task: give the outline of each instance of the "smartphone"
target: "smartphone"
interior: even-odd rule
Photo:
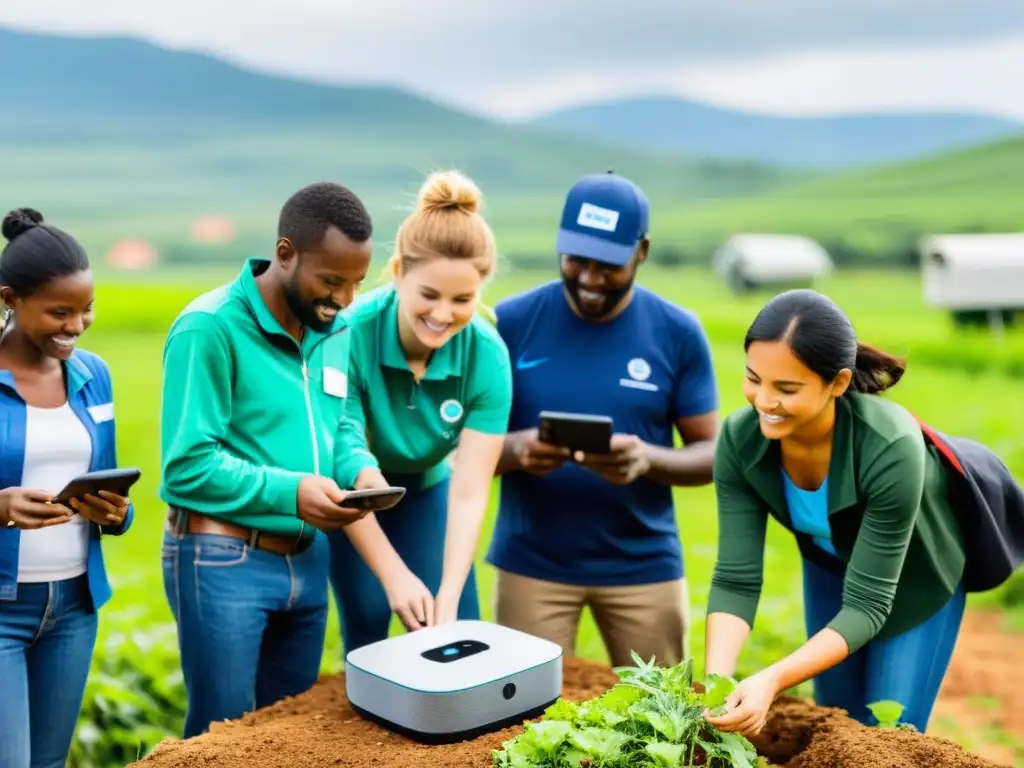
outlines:
[[[539,418],[538,436],[541,441],[552,445],[586,453],[603,454],[610,453],[613,430],[613,420],[609,417],[590,414],[549,411],[541,411]]]
[[[386,510],[396,506],[406,493],[406,487],[389,487],[382,488],[358,490],[349,492],[345,499],[341,502],[340,506],[356,509],[366,509],[374,511]]]
[[[128,496],[128,490],[141,478],[141,471],[137,468],[119,468],[92,472],[81,475],[71,480],[51,501],[55,503],[67,504],[73,498],[81,498],[88,494],[98,495],[98,491],[103,490],[122,496]]]

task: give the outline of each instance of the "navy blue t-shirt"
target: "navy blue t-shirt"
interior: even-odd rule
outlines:
[[[611,416],[616,433],[634,434],[649,443],[672,448],[677,420],[718,409],[718,396],[708,340],[696,316],[639,286],[624,312],[609,322],[592,323],[574,315],[557,280],[501,301],[496,307],[498,330],[508,346],[513,366],[513,399],[509,432],[536,427],[540,410],[579,412]],[[497,568],[534,578],[584,586],[620,586],[652,583],[682,578],[684,570],[671,486],[641,478],[629,485],[616,485],[569,461],[543,478],[518,470],[501,478],[500,507],[487,561]]]

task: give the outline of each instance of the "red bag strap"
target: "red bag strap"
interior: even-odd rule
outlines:
[[[938,436],[934,430],[915,415],[914,417],[918,422],[923,432],[936,448],[950,463],[960,474],[966,476],[966,473],[957,457],[948,444]]]

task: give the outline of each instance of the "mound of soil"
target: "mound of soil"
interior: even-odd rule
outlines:
[[[218,768],[311,768],[315,766],[337,766],[341,768],[380,768],[384,766],[422,766],[426,768],[488,768],[492,751],[521,730],[515,727],[455,745],[423,746],[381,728],[359,717],[346,701],[344,675],[325,677],[308,692],[234,721],[214,724],[208,733],[189,740],[163,742],[144,760],[131,764],[140,768],[193,768],[200,765]],[[998,765],[970,754],[952,742],[907,731],[868,728],[848,718],[843,711],[815,707],[801,700],[782,698],[777,702],[763,734],[755,741],[759,751],[775,765],[796,768],[992,768]],[[565,659],[563,695],[570,700],[590,699],[611,687],[617,679],[608,667],[577,659]]]

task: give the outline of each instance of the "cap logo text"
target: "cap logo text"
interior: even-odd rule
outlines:
[[[615,232],[619,217],[619,212],[604,208],[588,203],[582,203],[577,219],[578,225],[590,228],[597,229],[609,232]]]

